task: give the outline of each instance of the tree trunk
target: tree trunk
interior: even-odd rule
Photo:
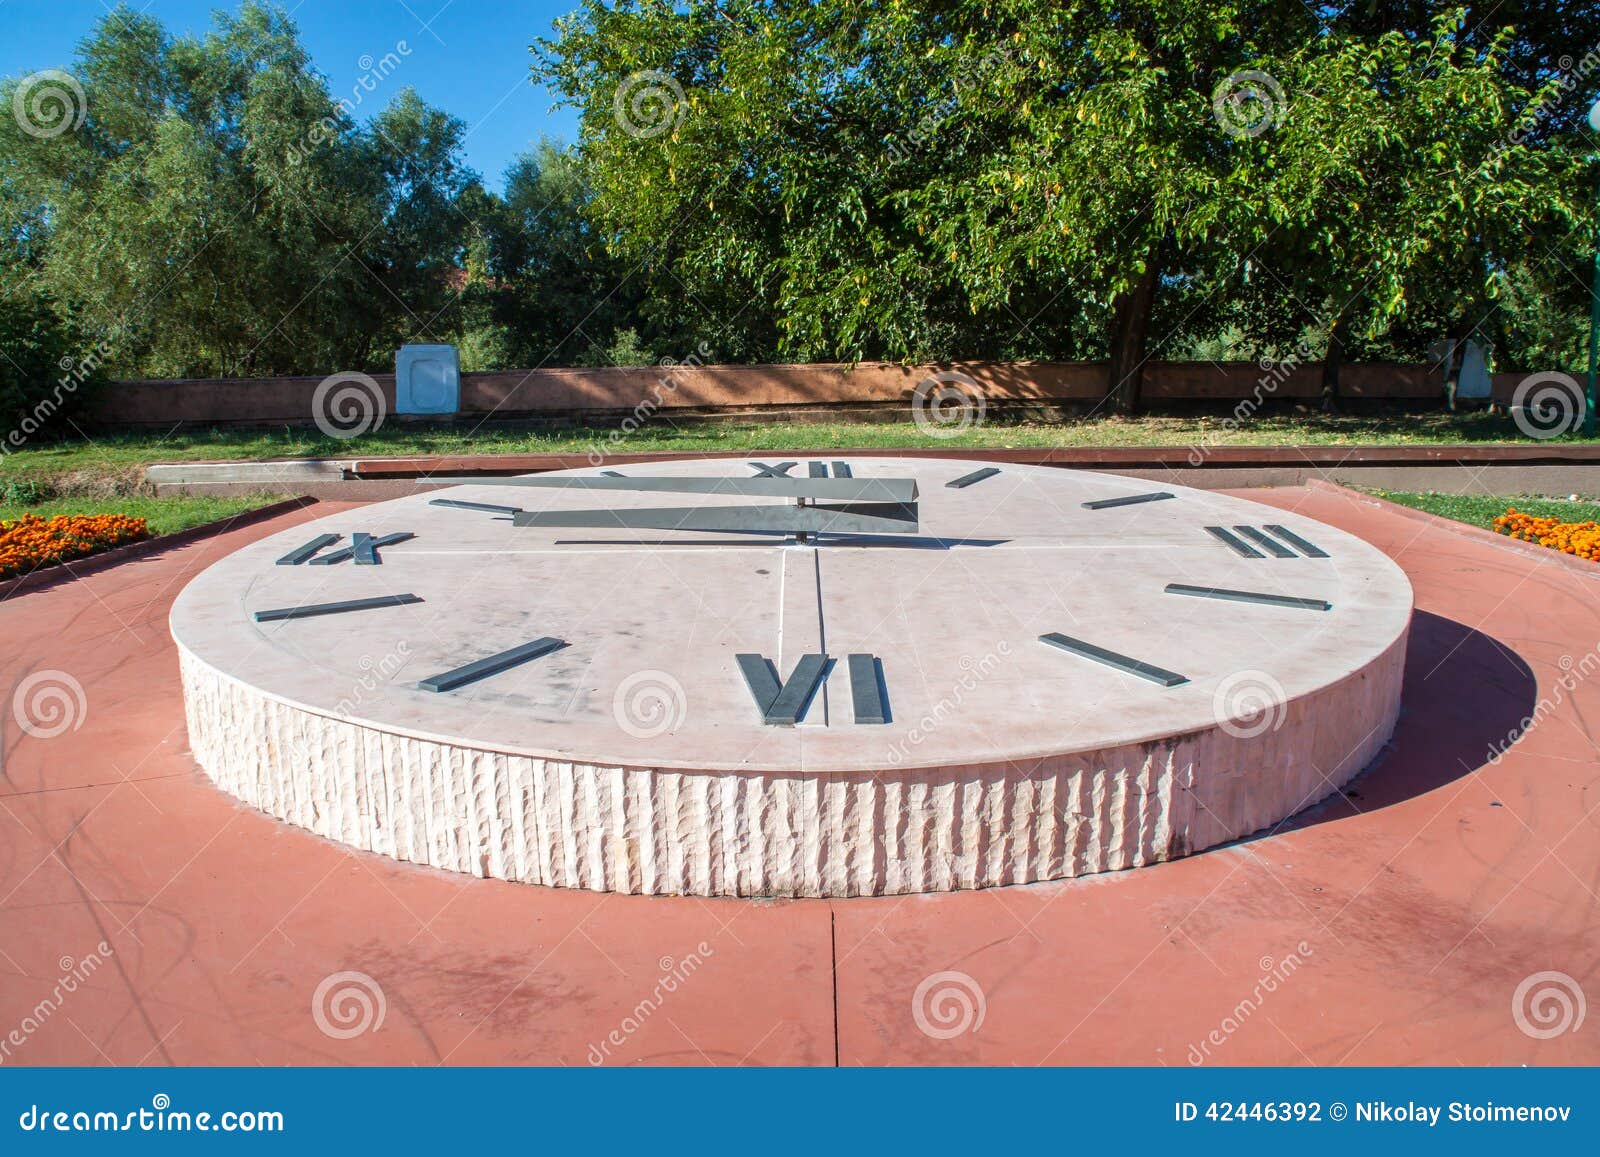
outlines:
[[[1330,331],[1327,353],[1323,364],[1321,398],[1321,407],[1324,412],[1335,412],[1339,409],[1340,395],[1340,371],[1344,361],[1349,330],[1348,315],[1339,315]]]
[[[1118,412],[1132,415],[1140,410],[1142,380],[1152,303],[1159,276],[1158,248],[1147,257],[1145,271],[1130,289],[1117,297],[1114,302],[1108,373],[1108,392]]]
[[[1451,329],[1450,335],[1451,349],[1445,371],[1445,381],[1444,390],[1447,410],[1456,411],[1456,398],[1466,358],[1466,346],[1473,330],[1464,314]]]

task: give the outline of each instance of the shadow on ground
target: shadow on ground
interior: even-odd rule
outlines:
[[[1402,691],[1400,718],[1391,742],[1376,762],[1343,790],[1297,814],[1276,830],[1296,830],[1387,807],[1429,792],[1472,773],[1517,741],[1534,712],[1538,697],[1537,677],[1520,655],[1499,640],[1460,622],[1418,610],[1412,620]]]

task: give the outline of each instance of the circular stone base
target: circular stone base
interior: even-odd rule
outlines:
[[[477,876],[626,893],[759,896],[857,896],[939,891],[1056,879],[1168,860],[1264,829],[1328,795],[1362,771],[1388,740],[1396,720],[1412,594],[1404,575],[1381,552],[1333,528],[1239,499],[1107,475],[1018,466],[959,489],[946,486],[976,468],[972,462],[850,458],[855,478],[915,478],[921,521],[915,536],[827,538],[807,546],[704,532],[518,527],[492,513],[430,504],[436,497],[549,511],[772,503],[768,500],[470,485],[367,507],[302,525],[241,550],[197,577],[173,607],[193,753],[219,786],[264,812],[355,847]],[[837,659],[795,727],[765,724],[734,656],[762,654],[783,680],[812,652]],[[381,566],[274,564],[316,535],[414,533],[416,538],[380,550]],[[544,635],[563,640],[563,648],[449,693],[424,689],[425,678]],[[1245,557],[1204,529],[1280,525],[1327,554]],[[283,621],[254,622],[253,612],[406,592],[418,603]],[[856,722],[849,654],[874,655],[888,722]],[[1040,641],[1054,631],[1184,677],[1172,686]],[[1174,594],[1168,583],[1327,601],[1328,610]],[[750,477],[746,463],[719,460],[648,467],[650,475]],[[1172,498],[1093,509],[1084,503],[1157,491]]]

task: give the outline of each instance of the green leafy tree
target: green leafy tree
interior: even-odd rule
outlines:
[[[356,138],[354,148],[364,184],[374,195],[366,210],[372,214],[362,242],[351,250],[351,259],[365,277],[357,279],[357,291],[372,296],[382,317],[367,324],[373,340],[365,352],[368,359],[388,354],[403,340],[447,340],[459,324],[457,275],[475,223],[462,204],[468,190],[478,188],[478,176],[460,162],[460,148],[467,129],[463,121],[429,106],[407,87]]]
[[[547,139],[517,158],[506,171],[504,197],[475,193],[472,211],[479,227],[465,262],[468,284],[463,299],[470,313],[465,332],[475,342],[485,343],[502,366],[531,367],[550,364],[608,364],[606,352],[621,329],[638,322],[646,296],[647,278],[630,272],[608,249],[593,226],[590,211],[591,192],[580,164],[570,151]],[[669,335],[657,332],[661,344],[670,350]]]
[[[931,357],[963,345],[972,354],[1020,353],[1012,338],[1023,329],[1002,304],[979,309],[931,238],[919,230],[898,198],[940,167],[970,168],[969,150],[987,147],[979,138],[959,147],[931,139],[952,119],[942,102],[940,65],[927,59],[947,34],[939,12],[897,5],[883,9],[838,3],[590,4],[559,25],[558,38],[537,46],[536,74],[581,108],[581,151],[592,187],[594,220],[612,251],[651,278],[653,303],[676,297],[693,307],[685,313],[719,348],[737,342],[748,357],[826,358]],[[1047,303],[1023,295],[1016,306],[1031,313]],[[1051,352],[1047,337],[1036,352]]]
[[[71,414],[86,402],[103,380],[99,365],[102,355],[55,305],[40,282],[39,266],[48,236],[47,223],[6,180],[0,178],[0,461],[14,449],[44,437],[58,436],[70,427]]]
[[[311,66],[291,19],[279,9],[246,2],[235,14],[220,13],[206,36],[171,38],[155,19],[122,6],[106,16],[82,44],[71,74],[84,92],[82,123],[61,134],[31,134],[19,118],[0,118],[0,174],[47,235],[37,273],[44,291],[91,333],[116,336],[115,365],[120,372],[189,376],[316,372],[385,365],[397,340],[435,334],[435,320],[448,327],[449,283],[465,224],[453,204],[473,178],[457,160],[463,126],[404,91],[366,127],[357,126]]]
[[[1294,95],[1279,125],[1236,158],[1238,180],[1268,191],[1263,214],[1270,227],[1255,253],[1254,282],[1237,297],[1252,331],[1267,342],[1308,330],[1325,335],[1323,398],[1330,407],[1339,396],[1339,367],[1352,349],[1373,352],[1384,345],[1414,356],[1438,336],[1466,337],[1492,318],[1506,270],[1523,258],[1536,238],[1539,249],[1573,244],[1592,215],[1583,193],[1586,157],[1568,141],[1519,134],[1517,123],[1554,94],[1554,81],[1531,93],[1519,87],[1511,61],[1515,34],[1507,29],[1479,45],[1466,44],[1459,12],[1439,15],[1426,38],[1391,31],[1368,39],[1338,34],[1283,59],[1278,68]]]
[[[80,337],[60,318],[48,300],[23,291],[0,298],[0,395],[0,457],[38,438],[60,435],[62,421],[85,402],[101,376],[92,362],[79,373],[78,360],[87,354]]]
[[[1266,342],[1322,341],[1331,396],[1352,338],[1375,342],[1434,302],[1443,316],[1463,318],[1486,302],[1520,236],[1569,234],[1587,216],[1573,190],[1583,166],[1553,116],[1512,144],[1512,130],[1549,83],[1539,52],[1553,43],[1561,22],[1540,16],[1532,33],[1499,30],[1487,5],[1474,27],[1450,6],[1419,4],[1312,6],[1249,2],[973,0],[935,5],[762,1],[588,2],[536,48],[535,74],[578,105],[597,222],[618,254],[665,270],[716,318],[770,317],[779,353],[792,357],[1102,356],[1110,360],[1109,386],[1124,409],[1137,408],[1142,367],[1154,349],[1178,349],[1230,328]],[[1593,4],[1567,6],[1594,30]]]

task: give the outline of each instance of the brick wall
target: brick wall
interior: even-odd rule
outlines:
[[[917,385],[936,371],[957,371],[975,380],[993,405],[1091,404],[1105,395],[1105,363],[984,363],[931,367],[868,362],[855,365],[726,365],[513,371],[462,374],[461,414],[561,418],[610,417],[639,408],[668,411],[789,410],[808,408],[896,408],[908,405]],[[313,396],[322,377],[119,382],[104,391],[91,419],[110,425],[237,424],[297,424],[311,421]],[[1320,389],[1320,364],[1311,362],[1288,371],[1249,363],[1161,362],[1147,365],[1143,394],[1152,404],[1190,400],[1225,402],[1260,396],[1282,399],[1316,398]],[[1426,366],[1391,364],[1347,365],[1342,374],[1342,391],[1350,398],[1375,400],[1426,400],[1440,397],[1440,378]],[[394,409],[394,376],[373,374],[389,413]],[[1506,398],[1522,374],[1496,375],[1496,394]]]

